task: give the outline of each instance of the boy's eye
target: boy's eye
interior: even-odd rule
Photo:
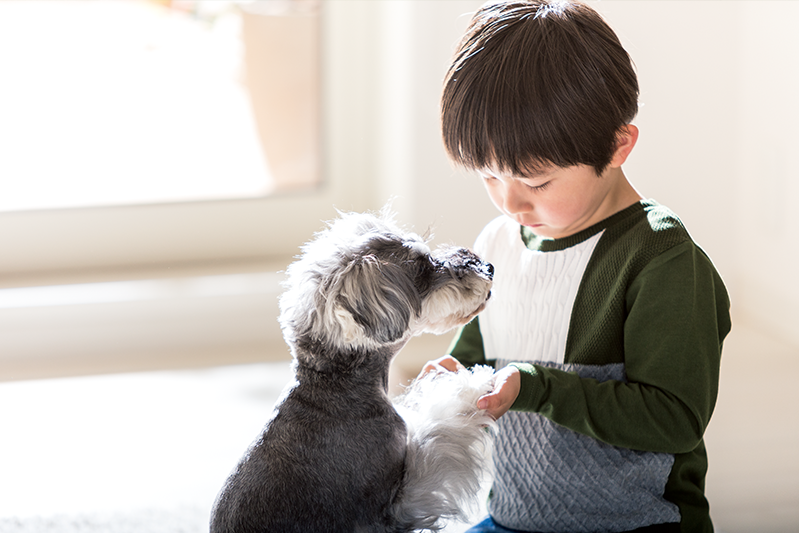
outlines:
[[[530,190],[534,191],[539,192],[544,190],[550,185],[551,181],[548,181],[544,183],[536,186],[530,185],[528,184],[527,186]]]

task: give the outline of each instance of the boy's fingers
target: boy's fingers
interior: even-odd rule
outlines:
[[[444,357],[428,362],[423,369],[423,373],[426,373],[430,371],[442,372],[443,371],[450,371],[454,372],[464,367],[458,361],[450,356],[444,356]]]
[[[440,365],[447,370],[452,372],[456,372],[464,368],[465,368],[460,362],[453,358],[449,357],[441,360]]]
[[[485,395],[480,397],[477,402],[477,405],[478,409],[488,410],[491,406],[492,401],[490,397],[494,395],[492,394],[488,394],[490,395]]]
[[[512,367],[506,367],[498,372],[494,390],[478,398],[477,405],[478,409],[482,409],[495,419],[499,418],[507,412],[512,405],[518,395],[519,389],[518,380],[518,370]]]
[[[495,420],[498,420],[508,410],[506,405],[505,407],[500,397],[496,394],[493,393],[479,398],[477,404],[478,409],[482,409]]]
[[[465,368],[461,363],[451,356],[444,356],[440,358],[429,362],[423,367],[420,377],[430,372],[441,373],[449,371],[450,372],[456,372],[460,369]]]

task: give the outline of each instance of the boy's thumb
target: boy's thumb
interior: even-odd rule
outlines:
[[[490,394],[482,396],[478,399],[477,404],[478,409],[480,409],[484,410],[489,408],[491,403],[490,396],[491,398],[491,394]]]

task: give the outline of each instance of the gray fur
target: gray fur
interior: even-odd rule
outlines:
[[[386,211],[380,214],[343,214],[304,247],[302,256],[287,269],[286,290],[280,300],[280,325],[294,357],[295,382],[288,386],[271,419],[224,485],[213,508],[210,533],[349,533],[406,532],[441,528],[443,519],[459,517],[475,492],[489,461],[491,418],[475,407],[477,397],[491,389],[491,372],[423,379],[411,387],[398,406],[401,416],[387,394],[389,363],[411,336],[426,332],[441,333],[466,322],[483,309],[490,294],[492,267],[466,249],[450,247],[431,253],[421,237],[397,228]]]

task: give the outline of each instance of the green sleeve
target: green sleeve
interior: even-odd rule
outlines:
[[[624,358],[627,381],[597,381],[580,377],[576,374],[526,363],[513,363],[521,371],[522,389],[512,409],[538,412],[558,424],[616,446],[656,452],[683,453],[691,451],[699,444],[714,408],[717,394],[722,341],[731,328],[728,297],[721,279],[707,256],[690,241],[673,248],[651,261],[633,281],[625,294],[627,315],[624,325]]]
[[[485,357],[483,343],[478,321],[480,317],[475,317],[474,319],[459,329],[449,348],[449,354],[451,355],[465,366],[470,367],[479,364],[495,366],[493,361],[487,361]]]

